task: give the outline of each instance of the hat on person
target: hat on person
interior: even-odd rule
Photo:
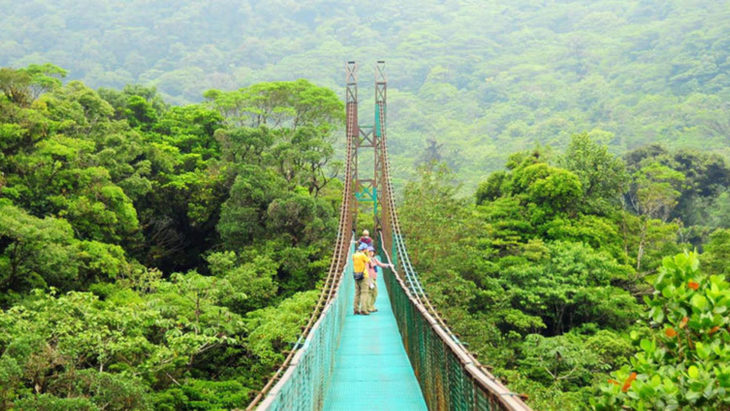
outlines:
[[[374,247],[372,246],[368,246],[367,249],[369,251],[375,251]]]
[[[365,243],[361,243],[358,248],[358,251],[364,250],[368,248],[368,245]]]

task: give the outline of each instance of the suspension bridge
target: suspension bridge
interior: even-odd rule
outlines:
[[[519,397],[503,385],[480,364],[451,331],[430,302],[409,259],[395,207],[386,142],[386,102],[387,86],[384,61],[377,61],[375,68],[375,105],[374,126],[361,126],[358,122],[357,64],[351,61],[346,64],[346,155],[345,178],[337,235],[331,265],[316,306],[298,341],[281,366],[248,408],[264,410],[424,410],[530,410]],[[353,315],[353,280],[352,257],[359,203],[371,203],[378,232],[378,250],[381,260],[393,264],[394,269],[385,269],[378,277],[380,295],[377,302],[378,312],[367,316]],[[373,151],[373,167],[368,176],[369,165],[358,172],[358,154]]]

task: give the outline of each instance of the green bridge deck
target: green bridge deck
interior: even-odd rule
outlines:
[[[332,381],[324,400],[324,410],[427,410],[421,390],[402,343],[381,271],[379,269],[378,282],[379,295],[375,305],[379,311],[368,316],[353,315],[352,311],[353,289],[340,290],[348,294],[348,310],[336,356]]]

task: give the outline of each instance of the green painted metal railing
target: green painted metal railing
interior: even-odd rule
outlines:
[[[429,312],[427,298],[416,273],[411,264],[402,238],[399,234],[393,233],[393,252],[398,255],[396,271],[384,270],[384,277],[393,310],[405,348],[429,409],[444,410],[530,410],[519,397],[510,391],[481,366],[466,350],[441,320]],[[391,262],[395,261],[389,253],[381,248],[379,253]],[[380,245],[384,244],[381,237]]]
[[[340,341],[347,311],[352,307],[352,289],[354,288],[352,270],[352,256],[354,248],[354,241],[347,256],[347,263],[343,272],[341,281],[335,295],[323,310],[318,320],[314,325],[303,342],[297,342],[301,346],[281,379],[271,390],[257,408],[263,410],[315,410],[322,409],[325,394],[331,378],[334,367],[335,354]]]

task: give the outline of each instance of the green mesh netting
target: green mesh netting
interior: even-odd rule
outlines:
[[[341,282],[335,296],[330,304],[326,306],[281,379],[272,389],[258,408],[262,410],[315,410],[322,409],[326,390],[331,378],[336,350],[339,344],[347,311],[352,305],[352,295],[349,291],[354,288],[352,270],[352,256],[354,248],[354,242],[350,248],[347,258],[347,262]]]
[[[434,319],[427,314],[424,307],[411,296],[425,295],[417,276],[410,263],[402,238],[394,233],[393,242],[393,261],[397,260],[397,270],[403,276],[400,281],[391,270],[385,270],[384,277],[391,303],[404,345],[429,409],[447,410],[493,410],[514,409],[505,405],[498,399],[499,395],[488,390],[478,383],[466,369],[469,365],[469,360],[460,360],[456,353],[447,346],[446,340],[453,337],[437,324]],[[440,335],[436,332],[436,328],[445,331]]]

